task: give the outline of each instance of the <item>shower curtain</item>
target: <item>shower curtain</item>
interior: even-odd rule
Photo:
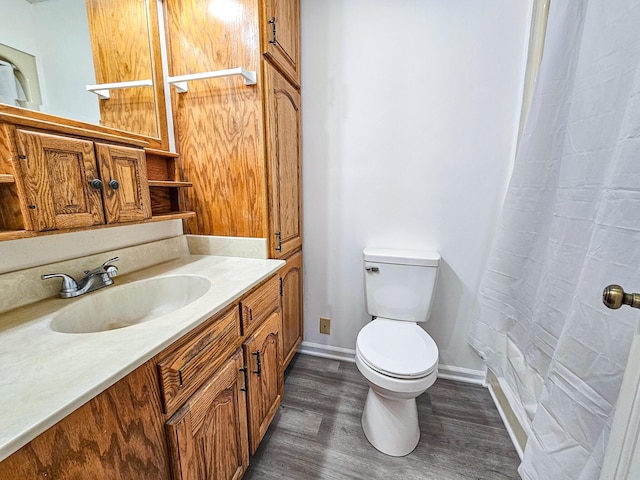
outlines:
[[[628,291],[640,291],[640,0],[552,0],[550,8],[544,53],[528,118],[521,140],[495,241],[481,285],[478,309],[471,328],[470,342],[492,370],[529,436],[519,473],[526,480],[598,479],[631,341],[640,311],[626,307],[613,312],[602,305],[601,292],[606,285],[617,282]]]

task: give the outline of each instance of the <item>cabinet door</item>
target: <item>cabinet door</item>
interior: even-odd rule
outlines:
[[[16,130],[17,146],[24,185],[34,230],[40,231],[86,227],[105,223],[100,190],[91,187],[91,181],[99,179],[93,143],[89,141],[22,130]]]
[[[269,242],[271,258],[284,258],[300,248],[302,241],[301,168],[301,145],[300,141],[301,127],[300,94],[279,72],[265,63],[266,75],[266,95],[267,159],[269,174],[269,209],[271,230]]]
[[[302,253],[299,252],[286,259],[286,265],[281,268],[280,275],[282,286],[282,334],[283,342],[282,371],[286,368],[292,359],[302,341],[303,333],[303,294],[302,271]]]
[[[249,437],[250,453],[254,454],[258,446],[274,416],[281,401],[283,390],[283,384],[280,366],[281,344],[280,332],[281,328],[281,313],[279,309],[272,313],[251,337],[244,343],[245,364],[248,368],[249,379],[248,392],[249,430]]]
[[[175,415],[168,420],[166,427],[174,480],[228,480],[241,478],[248,465],[247,419],[242,356],[239,349],[213,377],[196,392]]]
[[[299,0],[264,0],[264,15],[262,28],[263,46],[263,54],[282,71],[296,87],[300,87],[300,49],[299,45],[300,17],[300,9]]]
[[[100,170],[104,184],[103,194],[105,211],[107,223],[115,223],[137,221],[151,218],[151,206],[146,167],[146,163],[144,151],[139,149],[96,143],[96,148]]]

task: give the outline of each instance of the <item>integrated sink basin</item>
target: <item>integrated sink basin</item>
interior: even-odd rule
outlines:
[[[74,303],[65,307],[55,314],[50,326],[55,332],[76,334],[101,332],[123,328],[150,321],[175,311],[197,300],[209,290],[211,283],[208,279],[194,275],[178,275],[174,276],[156,277],[118,286],[108,287],[73,301]]]

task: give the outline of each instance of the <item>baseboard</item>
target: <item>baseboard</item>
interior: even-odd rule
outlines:
[[[486,375],[484,371],[470,369],[442,364],[438,364],[438,378],[485,386],[486,384]]]
[[[508,397],[503,390],[497,378],[489,371],[487,385],[489,392],[500,415],[504,425],[517,452],[522,461],[525,446],[527,441],[528,433],[520,422],[509,401]]]
[[[297,352],[299,353],[319,357],[355,363],[355,350],[308,342],[303,342]],[[446,379],[481,385],[485,385],[485,372],[481,371],[440,364],[438,366],[438,378]]]
[[[355,350],[327,345],[308,342],[303,341],[297,352],[299,353],[319,357],[355,363]]]

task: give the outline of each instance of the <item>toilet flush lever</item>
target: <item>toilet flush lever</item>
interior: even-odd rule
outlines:
[[[365,267],[365,270],[369,272],[379,272],[379,267]]]

